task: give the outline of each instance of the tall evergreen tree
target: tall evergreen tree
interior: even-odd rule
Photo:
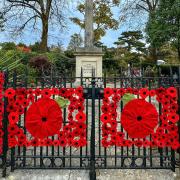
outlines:
[[[149,22],[147,26],[147,35],[148,33],[150,43],[154,45],[155,47],[159,48],[165,43],[171,43],[177,50],[179,62],[180,60],[180,0],[160,0],[160,4],[157,10],[150,18]]]
[[[121,61],[125,61],[127,63],[139,63],[141,59],[141,58],[145,53],[146,52],[145,43],[142,42],[143,38],[143,35],[141,31],[126,31],[128,32],[123,32],[120,37],[119,37],[117,42],[113,43],[116,45],[117,45],[117,50],[116,55],[121,54]]]
[[[128,32],[123,32],[121,35],[118,39],[118,41],[113,44],[117,44],[115,45],[120,46],[128,50],[128,51],[132,51],[133,50],[137,52],[144,52],[145,50],[145,45],[142,41],[143,37],[143,35],[141,31],[126,31]]]

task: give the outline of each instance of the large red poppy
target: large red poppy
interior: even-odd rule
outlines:
[[[26,128],[31,134],[33,136],[36,138],[44,138],[46,137],[55,135],[60,130],[62,123],[62,113],[61,109],[57,103],[57,102],[51,99],[47,98],[41,98],[36,102],[31,105],[27,112],[26,119]]]
[[[142,99],[135,99],[126,104],[123,110],[121,117],[121,122],[123,127],[128,133],[131,138],[144,138],[152,133],[153,133],[155,127],[157,126],[158,122],[158,114],[156,108],[150,103],[149,103]]]

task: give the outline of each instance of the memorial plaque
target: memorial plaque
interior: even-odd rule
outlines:
[[[85,61],[83,62],[82,63],[83,77],[92,77],[92,69],[95,69],[95,75],[96,77],[96,72],[97,62],[95,61]]]

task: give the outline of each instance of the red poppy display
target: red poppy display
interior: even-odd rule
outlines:
[[[3,136],[4,134],[2,122],[3,118],[4,109],[3,96],[3,92],[4,78],[4,74],[2,73],[0,73],[0,156],[3,152]]]
[[[26,125],[25,123],[26,128],[34,137],[39,138],[44,138],[46,137],[55,135],[60,129],[62,125],[62,113],[61,109],[55,100],[54,100],[47,98],[41,98],[36,102],[31,105],[27,112],[26,117]]]
[[[25,147],[34,146],[63,146],[61,147],[70,146],[76,146],[78,145],[73,143],[77,138],[79,143],[78,147],[86,146],[86,116],[84,112],[84,105],[83,88],[79,87],[75,89],[73,88],[60,88],[62,89],[54,88],[50,89],[46,88],[42,90],[38,88],[36,89],[32,89],[18,88],[14,91],[11,87],[5,91],[5,95],[6,93],[8,98],[8,103],[7,112],[10,112],[8,117],[9,121],[8,129],[9,136],[9,147],[20,146],[27,146]],[[62,114],[60,106],[56,102],[55,100],[51,99],[51,95],[61,96],[66,99],[70,100],[70,104],[68,107],[68,118],[66,124],[62,124]],[[18,121],[21,120],[21,115],[26,116],[25,125],[27,130],[32,136],[32,138],[24,134],[24,130],[18,125]],[[48,136],[54,136],[54,140],[47,139]],[[58,139],[59,140],[55,139],[57,134]],[[4,111],[0,109],[0,113]],[[0,133],[0,135],[4,133]],[[38,97],[41,96],[41,98]]]
[[[134,145],[138,147],[170,147],[173,149],[177,149],[180,147],[179,140],[177,123],[179,122],[179,116],[177,113],[178,108],[177,99],[177,92],[176,88],[172,87],[167,88],[159,87],[161,88],[148,90],[147,88],[138,89],[128,88],[108,88],[104,90],[105,94],[101,108],[102,112],[100,119],[102,123],[102,146],[107,147],[116,145],[117,146],[126,146],[128,147]],[[123,108],[123,96],[127,93],[132,94],[139,99],[130,100]],[[145,100],[148,97],[156,101],[155,105],[156,104],[161,104],[161,112],[162,113],[158,114],[155,106]],[[121,106],[122,112],[118,113],[118,108],[119,104]],[[119,122],[119,118],[122,120]],[[151,139],[149,135],[151,135]]]
[[[128,133],[131,138],[144,138],[153,132],[158,123],[158,114],[156,109],[153,105],[149,103],[144,100],[140,99],[135,99],[126,104],[123,110],[121,117],[121,123],[123,127]]]

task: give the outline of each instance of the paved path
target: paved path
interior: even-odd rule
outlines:
[[[174,174],[172,171],[166,170],[100,170],[102,171],[97,171],[97,180],[180,180],[180,176],[178,177],[175,172]],[[16,171],[6,178],[2,178],[2,180],[89,180],[88,171],[78,171],[72,170],[74,171],[66,170],[16,170]]]

